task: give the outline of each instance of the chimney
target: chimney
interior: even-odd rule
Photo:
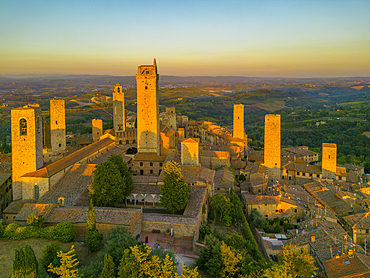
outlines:
[[[315,236],[311,236],[311,243],[315,242]]]
[[[354,257],[354,253],[352,249],[349,249],[348,252],[348,256],[349,258],[353,258]]]

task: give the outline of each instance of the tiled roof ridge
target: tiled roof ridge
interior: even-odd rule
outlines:
[[[370,213],[370,210],[369,212],[365,212],[363,216],[361,217],[359,221],[357,221],[357,222],[353,227],[353,228],[357,226],[356,225],[360,223],[363,219],[368,217]]]

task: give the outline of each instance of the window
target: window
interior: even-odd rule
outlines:
[[[133,140],[133,143],[137,142],[135,141],[137,140]]]
[[[59,144],[59,147],[61,147],[61,144]]]
[[[56,121],[56,126],[58,123],[58,121]]]
[[[161,168],[163,165],[163,163],[158,164],[160,165]]]
[[[150,166],[153,166],[153,163],[151,161]]]
[[[36,126],[37,124],[37,132],[40,133],[41,132],[40,123],[40,117],[37,117]]]
[[[148,86],[145,86],[145,90],[149,89],[148,88]]]
[[[150,173],[153,174],[153,170],[150,170]]]
[[[140,170],[140,175],[144,175],[144,170]]]
[[[120,92],[120,88],[118,86],[117,91],[118,92]]]
[[[129,144],[129,140],[126,140],[126,144]]]
[[[140,162],[140,166],[143,166],[143,162]]]
[[[122,140],[119,140],[119,144],[121,145],[122,144]]]
[[[34,199],[37,200],[39,199],[39,189],[38,185],[35,185],[34,188]]]
[[[297,172],[297,175],[299,175],[299,172]]]
[[[20,120],[20,135],[27,135],[27,123],[26,118],[25,120],[24,118]]]

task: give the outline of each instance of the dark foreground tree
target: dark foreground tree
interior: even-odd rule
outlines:
[[[39,273],[38,262],[37,260],[34,252],[30,245],[26,244],[24,252],[22,248],[18,249],[20,250],[15,249],[15,258],[13,262],[13,267],[12,278],[37,278],[39,277]]]
[[[164,174],[163,185],[160,190],[161,194],[160,201],[162,206],[172,213],[178,212],[184,208],[187,204],[190,191],[189,188],[185,182],[179,166],[176,162],[170,161],[165,164],[164,170]]]
[[[92,183],[89,187],[90,196],[95,206],[104,206],[113,207],[124,200],[130,193],[132,189],[132,179],[131,174],[128,170],[126,164],[122,161],[122,157],[118,156],[111,156],[107,161],[97,165],[94,171],[94,178]]]
[[[104,267],[102,272],[100,278],[114,278],[115,276],[115,272],[113,258],[108,254],[106,254],[104,258]]]

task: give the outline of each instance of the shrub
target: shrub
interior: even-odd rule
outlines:
[[[213,210],[211,210],[210,212],[209,210],[208,219],[212,221],[216,218],[215,217]]]
[[[23,239],[27,238],[27,230],[26,226],[22,226],[24,227],[18,227],[14,232],[11,238],[14,239],[18,239],[16,240]]]
[[[48,226],[50,227],[46,227],[42,229],[40,229],[39,233],[39,237],[42,238],[50,239],[54,239],[56,238],[54,233],[55,229],[55,226]]]
[[[4,232],[3,237],[7,239],[11,239],[13,237],[14,233],[19,226],[17,223],[12,223],[8,225],[4,230]]]
[[[3,237],[5,228],[6,228],[6,226],[3,220],[0,220],[0,239]]]
[[[44,222],[44,217],[41,215],[29,215],[27,218],[27,224],[31,226],[35,226],[41,228]]]
[[[207,235],[212,234],[212,232],[211,228],[207,225],[202,225],[202,226],[199,231],[199,240],[202,241],[204,240]]]
[[[57,258],[58,253],[61,249],[60,248],[60,243],[53,243],[50,245],[48,245],[43,248],[42,252],[43,252],[41,264],[47,273],[48,275],[48,277],[59,277],[59,276],[51,272],[48,272],[48,267],[51,263],[54,267],[56,267],[60,266],[60,261],[58,257]]]
[[[99,244],[103,238],[103,235],[96,230],[88,230],[86,238],[86,243],[88,247],[91,252],[96,251],[99,249]]]
[[[54,231],[54,238],[59,240],[63,242],[69,242],[73,241],[76,235],[76,230],[74,226],[69,222],[62,222],[64,223],[59,223],[55,226]]]

